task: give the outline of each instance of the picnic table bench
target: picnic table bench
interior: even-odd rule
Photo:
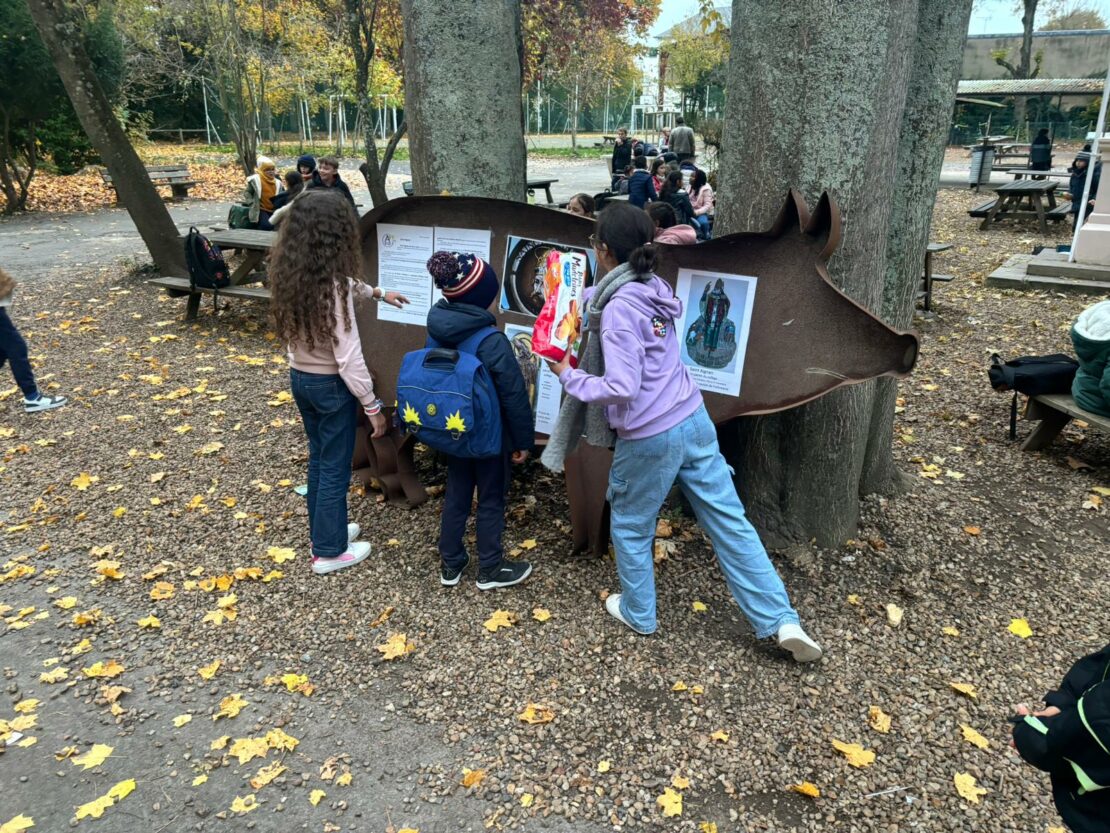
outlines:
[[[934,282],[951,282],[955,276],[944,274],[933,274],[933,255],[953,248],[953,244],[930,242],[926,248],[924,260],[924,270],[922,287],[918,293],[918,297],[924,299],[922,308],[926,311],[931,311],[932,299],[932,286]]]
[[[1068,216],[1068,205],[1058,205],[1054,193],[1059,183],[1045,180],[1019,180],[1000,186],[991,186],[998,196],[995,202],[976,207],[969,212],[972,216],[984,216],[979,229],[986,230],[995,222],[1004,219],[1037,218],[1041,233],[1047,235],[1048,231],[1047,225],[1048,221],[1058,222]],[[978,214],[985,210],[985,215]],[[1045,204],[1047,199],[1047,211]]]
[[[1072,419],[1078,419],[1105,432],[1110,432],[1110,418],[1087,411],[1079,407],[1071,395],[1059,394],[1029,396],[1023,419],[1039,421],[1039,424],[1020,446],[1023,451],[1038,451],[1050,445]]]
[[[152,183],[156,186],[170,186],[172,200],[176,202],[184,201],[188,195],[189,188],[197,184],[192,178],[187,165],[182,164],[178,165],[165,165],[145,166]],[[117,204],[121,201],[111,175],[107,170],[103,170],[100,174],[105,185],[116,191]]]
[[[1033,179],[1043,179],[1049,177],[1057,177],[1066,179],[1070,178],[1071,172],[1064,170],[1038,170],[1030,169],[1017,168],[1006,171],[1019,181],[1025,177]]]
[[[218,290],[202,287],[193,287],[187,277],[164,276],[147,280],[148,284],[165,289],[172,296],[188,295],[186,320],[194,320],[197,316],[202,295],[206,294],[253,300],[270,300],[270,290],[263,286],[247,286],[246,284],[261,282],[265,275],[254,272],[262,263],[276,240],[277,232],[252,229],[233,229],[224,231],[216,231],[206,235],[209,241],[226,250],[237,250],[244,253],[244,259],[232,272],[229,286]]]

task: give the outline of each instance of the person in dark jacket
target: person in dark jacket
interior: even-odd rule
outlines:
[[[1052,142],[1047,128],[1042,128],[1032,142],[1030,150],[1030,170],[1050,170],[1052,160]]]
[[[291,169],[284,174],[285,190],[279,193],[273,197],[272,202],[275,213],[290,202],[294,196],[301,192],[304,188],[304,181],[300,172]],[[271,215],[271,224],[274,218]]]
[[[317,169],[317,163],[315,157],[308,154],[306,154],[299,157],[297,161],[297,170],[300,174],[302,179],[305,183],[312,179]]]
[[[632,174],[628,181],[628,203],[638,208],[644,208],[648,202],[658,199],[658,195],[655,188],[652,177],[646,169],[646,157],[639,155],[634,157]]]
[[[503,555],[502,540],[511,464],[523,464],[534,446],[534,422],[531,404],[520,368],[508,338],[501,331],[487,336],[477,348],[476,357],[487,369],[500,402],[504,433],[501,455],[492,458],[467,459],[446,455],[448,472],[439,543],[442,586],[456,586],[471,560],[463,541],[475,489],[479,495],[476,523],[479,565],[477,587],[482,591],[518,584],[529,576],[533,567],[526,561],[509,561]],[[499,293],[499,279],[490,264],[474,255],[439,251],[428,262],[428,271],[445,297],[430,310],[427,321],[428,335],[442,346],[455,347],[483,327],[496,326],[496,320],[488,309]]]
[[[695,212],[688,195],[683,188],[683,175],[681,171],[672,171],[668,175],[663,189],[658,198],[671,205],[675,213],[676,221],[681,224],[688,224],[697,229],[695,217]]]
[[[1069,191],[1071,199],[1071,205],[1070,212],[1073,216],[1073,228],[1077,225],[1091,154],[1091,147],[1088,143],[1077,156],[1070,167]],[[1084,219],[1092,212],[1099,184],[1101,171],[1101,161],[1096,161],[1092,177],[1091,186],[1085,211],[1083,215]]]
[[[355,206],[355,201],[348,186],[341,178],[339,172],[339,160],[333,156],[324,156],[319,159],[317,169],[312,176],[312,181],[308,188],[336,188]]]
[[[621,126],[617,132],[617,136],[614,146],[612,157],[611,172],[613,180],[613,190],[616,190],[617,180],[620,174],[632,161],[634,140],[629,138],[627,128]]]
[[[1033,712],[1026,706],[1017,706],[1014,720],[1013,745],[1026,762],[1050,774],[1056,808],[1063,820],[1074,833],[1105,833],[1110,815],[1110,644],[1099,651],[1080,659],[1066,675],[1059,689],[1045,695],[1046,708]]]

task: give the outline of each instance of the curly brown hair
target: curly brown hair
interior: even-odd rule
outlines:
[[[277,336],[287,345],[300,344],[309,350],[327,343],[336,344],[335,298],[337,291],[342,301],[344,330],[350,330],[352,324],[348,310],[349,285],[347,278],[362,280],[361,245],[356,212],[344,195],[312,188],[297,195],[280,227],[270,258],[271,310]]]

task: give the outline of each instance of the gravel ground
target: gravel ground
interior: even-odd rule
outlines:
[[[437,585],[434,543],[440,499],[408,512],[354,490],[351,512],[376,548],[366,565],[329,578],[310,575],[303,501],[290,488],[304,479],[305,445],[294,407],[285,397],[284,361],[257,306],[232,303],[214,320],[207,300],[199,324],[180,322],[183,306],[107,269],[63,282],[43,282],[13,310],[32,347],[42,381],[75,396],[73,406],[34,419],[20,414],[14,389],[0,391],[0,517],[7,552],[0,597],[9,628],[0,638],[7,697],[0,719],[15,718],[14,704],[37,697],[39,744],[7,750],[0,762],[1,821],[24,812],[43,830],[63,830],[76,807],[132,777],[138,789],[105,812],[104,829],[290,830],[627,829],[763,831],[1047,831],[1056,823],[1045,778],[1021,765],[1006,743],[1010,703],[1036,700],[1076,657],[1106,642],[1107,508],[1084,508],[1096,486],[1110,486],[1110,438],[1074,426],[1043,454],[1023,454],[1005,436],[1009,401],[986,384],[987,358],[1067,349],[1067,327],[1091,297],[987,290],[981,278],[1009,254],[1043,242],[1024,226],[981,233],[965,213],[977,195],[942,192],[933,237],[957,243],[936,265],[958,279],[936,291],[936,316],[919,322],[923,343],[919,369],[902,384],[896,455],[915,487],[896,499],[868,499],[858,537],[839,548],[775,557],[795,604],[828,653],[817,666],[796,667],[771,645],[756,643],[728,595],[697,525],[668,509],[675,549],[659,566],[660,631],[638,638],[609,619],[600,600],[618,586],[611,561],[571,558],[561,484],[534,466],[522,471],[511,495],[506,542],[536,562],[535,576],[518,589],[482,594],[468,581],[448,592]],[[278,726],[300,741],[298,748],[241,764],[210,743],[220,736],[257,737]],[[128,750],[85,772],[54,757],[62,747],[97,742]],[[858,743],[877,755],[872,765],[854,769],[831,743]],[[953,775],[968,772],[987,791],[975,805],[956,794]],[[250,787],[246,780],[281,755],[289,770],[268,786]],[[86,679],[81,669],[114,659],[125,669],[114,679]],[[251,703],[239,717],[211,719],[232,692]],[[306,696],[266,677],[303,673],[315,690]],[[517,615],[516,624],[492,633],[482,625],[499,609]],[[261,804],[240,821],[231,801],[253,792]],[[377,648],[393,637],[412,650],[388,662]],[[872,705],[892,716],[889,734],[868,726]],[[981,750],[961,738],[961,723],[979,730],[990,745]],[[1027,618],[1033,635],[1023,640],[1007,630],[1013,618]],[[657,798],[681,796],[681,814],[665,817]],[[126,685],[114,715],[104,685]],[[39,674],[68,668],[68,680],[48,685]],[[804,781],[820,789],[816,799],[786,789]],[[380,724],[397,725],[401,743],[382,740]],[[209,683],[196,670],[218,659],[223,664]],[[527,723],[519,717],[529,705],[550,723]],[[172,598],[151,599],[158,582],[172,583]],[[956,692],[950,683],[974,684],[975,699]],[[153,613],[162,627],[144,630],[136,622]],[[441,484],[442,473],[428,462],[427,483]],[[892,603],[905,611],[899,626],[888,620]],[[334,780],[350,769],[351,788]],[[91,651],[71,653],[87,637]]]

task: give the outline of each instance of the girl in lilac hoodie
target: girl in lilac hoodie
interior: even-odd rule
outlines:
[[[657,254],[652,242],[655,227],[645,212],[618,202],[601,211],[592,241],[603,278],[583,296],[587,317],[600,316],[600,355],[586,348],[583,368],[571,369],[568,358],[549,365],[570,397],[589,406],[604,406],[606,420],[616,436],[607,497],[611,507],[611,533],[622,591],[606,598],[607,612],[640,634],[650,634],[656,630],[653,541],[659,509],[676,479],[713,543],[721,568],[734,597],[760,639],[773,636],[798,662],[815,661],[823,655],[820,646],[804,632],[786,592],[739,500],[700,392],[681,361],[675,326],[683,307],[667,283],[654,274]],[[600,376],[592,373],[592,355],[604,359]],[[572,419],[575,407],[564,404],[559,420]],[[587,437],[594,440],[595,421],[586,413]],[[562,462],[545,453],[544,462],[558,466]],[[570,450],[561,447],[554,457]]]

